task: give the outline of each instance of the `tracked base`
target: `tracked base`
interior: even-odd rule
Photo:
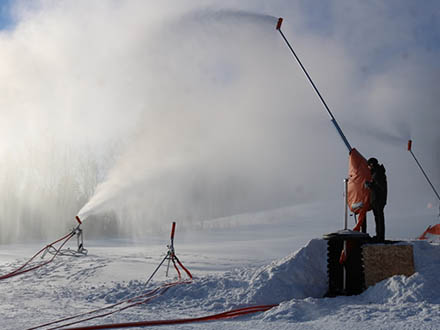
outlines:
[[[346,231],[340,231],[342,232],[325,235],[324,238],[328,240],[328,261],[327,266],[329,286],[328,291],[325,296],[328,297],[332,297],[340,295],[351,295],[360,294],[365,288],[364,269],[362,259],[362,245],[369,241],[370,239],[369,235],[356,232]],[[340,262],[341,256],[344,246],[344,241],[347,241],[347,256],[345,262],[341,264]],[[344,266],[345,268],[345,288],[344,285]]]
[[[349,230],[343,230],[338,232],[324,235],[324,239],[328,240],[327,260],[328,284],[328,290],[325,297],[333,297],[341,295],[354,295],[362,293],[366,288],[394,275],[400,275],[411,276],[415,271],[412,245],[396,241],[387,241],[380,243],[376,243],[369,235]],[[344,248],[344,242],[347,242],[347,256],[344,262],[341,263],[341,254]]]

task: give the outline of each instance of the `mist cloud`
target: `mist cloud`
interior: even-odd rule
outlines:
[[[388,168],[391,190],[390,199],[396,206],[406,202],[411,193],[424,202],[432,196],[406,153],[406,139],[412,138],[435,183],[440,181],[438,92],[438,67],[435,60],[439,51],[416,33],[424,13],[412,8],[393,13],[392,20],[385,19],[393,6],[359,2],[333,2],[319,15],[328,15],[326,24],[310,27],[312,12],[301,2],[275,1],[269,5],[261,1],[253,1],[157,3],[140,1],[114,2],[24,1],[15,7],[16,27],[0,33],[1,73],[0,103],[2,114],[0,133],[5,143],[0,151],[4,160],[2,186],[5,193],[1,217],[2,237],[23,235],[23,226],[38,227],[42,233],[49,222],[54,232],[65,226],[89,200],[81,215],[99,223],[99,214],[114,214],[122,227],[139,232],[170,220],[197,221],[244,212],[251,212],[314,200],[338,199],[347,170],[347,152],[316,97],[275,29],[276,17],[285,16],[283,30],[308,69],[351,143],[367,157],[376,156]],[[60,191],[69,193],[59,201]],[[41,193],[52,187],[47,197]],[[69,178],[68,184],[62,184],[62,178]]]

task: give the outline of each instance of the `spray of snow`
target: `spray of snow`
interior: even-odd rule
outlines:
[[[103,182],[98,185],[94,195],[78,214],[81,219],[104,212],[114,211],[125,227],[137,231],[154,223],[178,219],[182,221],[195,221],[262,209],[272,208],[304,201],[314,194],[303,180],[288,174],[296,161],[295,155],[288,153],[285,143],[295,141],[291,134],[301,134],[300,130],[293,131],[286,123],[286,116],[292,124],[298,115],[283,106],[277,106],[280,93],[287,92],[286,85],[274,86],[273,81],[287,80],[280,58],[285,52],[273,50],[283,49],[275,30],[276,17],[242,11],[218,10],[193,11],[163,28],[159,39],[150,40],[150,48],[157,49],[160,55],[148,60],[149,71],[156,79],[160,90],[153,89],[145,112],[138,121],[139,129]],[[175,66],[175,56],[170,54],[179,53],[179,66]],[[164,65],[169,75],[163,77]],[[316,180],[312,176],[306,181]],[[166,39],[171,46],[162,41]],[[298,140],[297,147],[302,148]],[[276,111],[268,110],[277,107]]]
[[[438,48],[421,48],[417,33],[428,23],[401,10],[395,15],[395,5],[350,4],[351,15],[346,15],[345,4],[334,3],[317,11],[301,2],[217,1],[182,0],[177,3],[142,1],[42,1],[13,1],[13,23],[0,32],[0,105],[2,110],[0,155],[3,161],[0,166],[0,242],[11,242],[27,238],[52,239],[75,224],[74,216],[89,201],[79,215],[92,218],[84,223],[88,233],[132,234],[150,230],[157,224],[179,219],[182,223],[297,204],[314,200],[327,201],[336,195],[346,174],[346,151],[310,87],[275,30],[276,18],[268,14],[285,16],[283,28],[340,123],[350,142],[367,157],[376,156],[388,169],[391,193],[387,212],[405,216],[424,209],[432,194],[421,176],[407,174],[418,170],[404,151],[409,132],[414,140],[414,147],[436,186],[440,176],[439,129],[438,94],[432,86],[438,86]],[[431,14],[433,8],[426,4],[413,9],[421,18]],[[320,24],[310,24],[310,19],[329,24],[324,34]],[[326,19],[314,17],[319,13],[330,15]],[[401,57],[401,51],[409,49],[411,53]],[[382,33],[370,33],[379,28]]]

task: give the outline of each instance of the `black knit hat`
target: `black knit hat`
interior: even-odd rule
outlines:
[[[378,165],[378,160],[376,158],[372,157],[373,158],[369,158],[367,162],[367,164],[373,167]]]

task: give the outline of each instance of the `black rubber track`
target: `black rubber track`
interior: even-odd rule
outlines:
[[[350,240],[347,245],[348,255],[345,263],[346,271],[346,291],[343,290],[343,266],[339,262],[342,250],[343,250],[343,240],[335,239],[330,239],[328,242],[328,248],[327,255],[328,259],[327,268],[329,285],[326,297],[332,297],[340,295],[352,295],[359,294],[364,291],[365,287],[364,270],[362,256],[362,246],[364,242],[361,240]]]

